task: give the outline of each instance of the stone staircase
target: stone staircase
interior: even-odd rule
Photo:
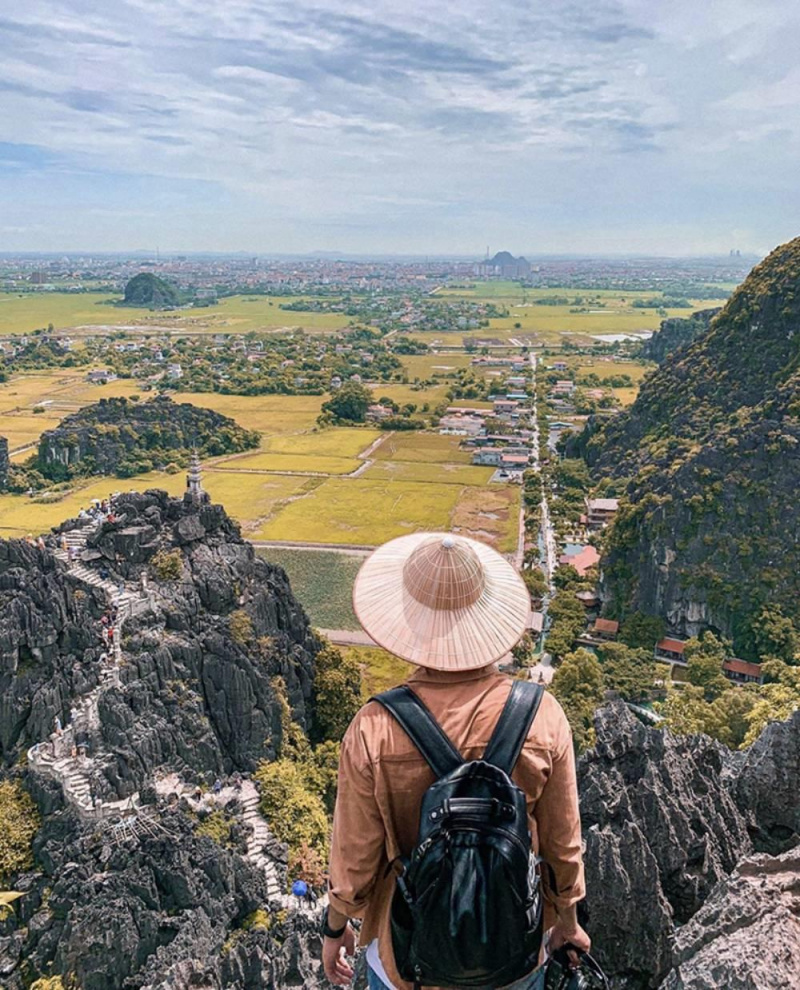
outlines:
[[[110,661],[100,670],[100,684],[72,709],[70,723],[60,731],[53,732],[47,740],[30,748],[28,752],[29,764],[35,769],[56,779],[62,786],[66,799],[72,803],[81,815],[96,818],[133,808],[138,804],[138,793],[120,801],[94,802],[91,789],[92,772],[97,766],[97,756],[88,756],[77,747],[78,737],[96,737],[100,730],[99,699],[109,687],[120,686],[120,670],[123,660],[121,641],[124,623],[126,619],[150,607],[150,599],[142,593],[103,578],[90,568],[76,560],[70,561],[70,551],[78,554],[86,549],[88,536],[96,530],[98,524],[91,522],[63,534],[64,545],[53,551],[54,555],[68,564],[69,574],[82,583],[103,590],[109,603],[118,609],[113,646]]]
[[[312,919],[318,918],[322,907],[327,903],[327,895],[320,897],[315,907],[286,891],[285,867],[268,850],[277,842],[259,808],[260,796],[255,783],[249,778],[243,780],[239,789],[227,785],[218,793],[206,792],[197,800],[194,796],[194,785],[183,782],[177,774],[172,773],[156,781],[155,789],[163,798],[175,794],[185,798],[194,811],[209,811],[213,806],[226,807],[233,798],[239,803],[241,810],[240,821],[249,826],[245,858],[266,875],[269,902],[278,902],[283,909],[301,913]]]

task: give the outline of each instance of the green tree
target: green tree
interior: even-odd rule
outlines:
[[[641,703],[652,699],[656,675],[656,665],[651,653],[643,649],[633,649],[621,643],[607,643],[598,647],[598,653],[602,668],[604,682],[607,689],[615,692],[626,701]]]
[[[703,689],[688,684],[684,688],[671,690],[661,708],[662,713],[665,719],[661,725],[677,734],[701,734],[705,732],[709,713],[709,706],[704,699]]]
[[[322,404],[322,414],[328,414],[335,421],[364,422],[367,410],[373,401],[372,391],[358,382],[347,382],[340,387],[329,400]]]
[[[622,642],[633,648],[642,648],[652,650],[657,642],[662,639],[665,633],[665,621],[659,617],[647,615],[641,612],[634,612],[624,620],[621,626],[619,636]]]
[[[763,607],[753,624],[753,631],[759,656],[773,656],[788,662],[796,662],[796,656],[800,647],[800,638],[792,620],[784,614],[780,606],[776,605],[768,605]]]
[[[532,599],[539,600],[548,592],[548,581],[540,567],[533,567],[533,568],[522,570],[521,575],[527,587]]]
[[[35,803],[19,781],[5,780],[0,783],[0,883],[5,883],[16,873],[30,868],[33,864],[31,843],[41,824]]]
[[[261,809],[276,837],[290,847],[290,853],[298,851],[304,843],[326,859],[327,853],[329,825],[322,797],[310,790],[301,765],[290,759],[282,758],[273,762],[262,761],[254,775],[261,792]]]
[[[349,724],[361,706],[361,674],[357,662],[329,644],[319,652],[315,659],[314,694],[315,711],[314,738],[320,740],[341,740]]]
[[[786,720],[800,707],[800,694],[787,683],[772,683],[763,686],[759,692],[759,696],[749,711],[746,716],[749,727],[744,739],[744,746],[749,746],[756,740],[769,722]]]
[[[550,689],[562,706],[571,725],[575,747],[579,753],[592,746],[594,742],[593,716],[596,709],[602,702],[604,697],[604,684],[602,668],[598,660],[591,651],[582,648],[566,655],[556,671]]]
[[[723,674],[722,667],[726,655],[725,645],[710,632],[706,632],[701,639],[693,638],[686,642],[685,655],[688,665],[687,674],[689,682],[703,690],[705,700],[711,702],[731,687],[730,683]]]

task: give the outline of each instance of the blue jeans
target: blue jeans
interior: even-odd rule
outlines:
[[[367,968],[369,990],[390,990],[369,965]],[[529,987],[533,986],[534,974],[532,973],[513,984],[503,989],[506,990],[528,990]]]

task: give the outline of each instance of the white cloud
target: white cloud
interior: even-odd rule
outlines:
[[[313,239],[297,247],[340,246],[316,239],[333,225],[371,225],[372,243],[463,248],[456,238],[483,239],[487,225],[565,249],[561,218],[571,222],[573,243],[610,224],[643,242],[668,215],[690,224],[693,213],[723,229],[723,212],[759,196],[759,188],[793,190],[800,122],[791,94],[799,80],[794,66],[799,16],[791,0],[726,0],[708,5],[678,0],[665,7],[640,0],[506,0],[433,6],[425,0],[169,0],[33,0],[0,16],[0,142],[40,149],[38,168],[49,168],[77,188],[79,174],[104,175],[103,196],[138,196],[139,182],[164,189],[164,211],[134,213],[154,225],[182,210],[181,227],[208,236],[200,221],[211,185],[226,205],[229,228],[213,230],[226,246],[258,249],[252,223],[268,215],[273,237]],[[0,184],[25,171],[26,161],[0,150]],[[765,228],[771,216],[761,200],[743,230]],[[709,203],[719,200],[719,216],[708,217]],[[114,231],[118,246],[125,246],[124,231]]]

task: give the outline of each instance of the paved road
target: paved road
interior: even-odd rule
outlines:
[[[249,540],[255,548],[297,549],[303,551],[326,551],[353,556],[364,557],[370,554],[376,547],[372,545],[335,544],[289,541],[265,541]]]
[[[332,643],[336,645],[371,646],[373,647],[377,645],[373,639],[368,634],[362,630],[320,629],[318,631]]]

